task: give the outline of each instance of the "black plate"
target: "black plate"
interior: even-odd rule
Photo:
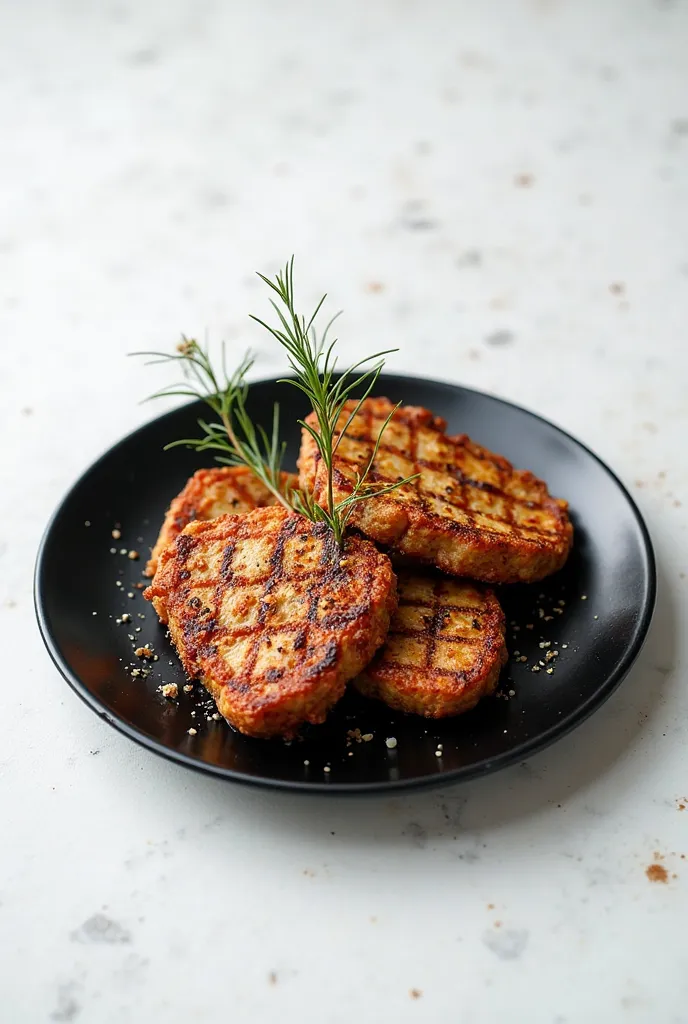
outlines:
[[[161,450],[169,440],[193,435],[201,406],[193,403],[158,418],[119,442],[83,474],[55,513],[39,550],[35,584],[36,609],[43,638],[57,667],[77,693],[105,719],[134,740],[179,763],[233,780],[302,790],[367,791],[465,779],[506,766],[553,742],[598,708],[627,673],[647,633],[655,600],[656,580],[652,544],[637,508],[622,484],[596,456],[557,427],[520,408],[482,393],[434,381],[387,375],[376,389],[396,401],[425,406],[447,419],[450,432],[463,432],[547,480],[553,494],[569,499],[576,531],[573,553],[563,571],[540,584],[503,588],[500,594],[509,624],[510,661],[503,673],[499,693],[465,716],[434,722],[393,712],[351,690],[322,726],[311,728],[295,742],[251,740],[232,731],[223,721],[207,721],[207,701],[181,691],[185,679],[164,631],[138,588],[144,560],[131,562],[119,549],[136,549],[145,556],[155,539],[168,502],[202,463],[196,453],[185,449]],[[271,380],[254,384],[250,394],[254,418],[268,420],[274,399],[280,401],[290,466],[295,462],[299,434],[295,420],[305,412],[299,391]],[[149,641],[161,655],[148,679],[132,678],[128,666],[137,662],[131,649]],[[174,705],[155,691],[162,681],[179,683],[180,700]],[[374,739],[347,747],[347,731],[356,728]],[[558,650],[560,655],[534,673],[530,666],[549,651]],[[133,622],[119,626],[115,620],[126,611]],[[114,524],[121,524],[121,540],[111,539]],[[385,739],[394,736],[397,748],[388,750]],[[515,658],[515,651],[528,656],[528,666]]]

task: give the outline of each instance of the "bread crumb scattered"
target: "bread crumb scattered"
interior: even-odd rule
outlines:
[[[175,683],[169,683],[161,685],[160,690],[161,694],[166,698],[175,699],[178,697],[178,685]]]

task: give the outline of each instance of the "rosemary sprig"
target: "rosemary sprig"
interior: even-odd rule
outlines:
[[[174,362],[181,364],[183,380],[165,387],[148,398],[182,396],[203,400],[217,417],[218,422],[197,421],[202,432],[201,437],[179,439],[166,445],[165,450],[178,446],[189,446],[200,452],[211,451],[221,453],[214,456],[217,462],[227,465],[248,467],[282,505],[289,509],[294,507],[290,494],[283,493],[281,482],[281,469],[286,443],[279,441],[279,404],[274,404],[272,428],[269,436],[260,424],[256,427],[246,409],[246,402],[249,386],[245,379],[253,364],[250,353],[246,353],[236,370],[230,374],[227,370],[225,346],[222,346],[221,373],[215,370],[207,347],[203,347],[196,340],[183,337],[175,353],[153,352],[136,352],[131,355],[152,357],[146,365]]]
[[[361,360],[336,377],[337,358],[333,355],[336,339],[328,342],[328,334],[336,316],[330,320],[319,340],[313,325],[327,295],[322,297],[308,320],[295,312],[293,276],[294,256],[274,280],[258,274],[280,300],[270,299],[281,326],[274,329],[258,317],[251,317],[266,328],[286,350],[294,377],[281,382],[292,384],[307,396],[315,413],[318,426],[317,430],[303,420],[298,421],[314,440],[324,464],[327,477],[327,501],[325,506],[316,502],[314,495],[296,491],[292,496],[293,506],[310,520],[326,522],[333,532],[337,543],[341,545],[348,521],[356,504],[390,492],[412,480],[412,476],[377,489],[368,479],[378,452],[382,435],[398,406],[390,412],[378,436],[372,453],[363,471],[358,471],[351,494],[336,503],[334,499],[333,469],[335,455],[343,437],[366,399],[374,388],[384,364],[384,357],[395,349],[378,352]],[[363,392],[346,419],[337,437],[336,429],[346,403],[360,387]]]

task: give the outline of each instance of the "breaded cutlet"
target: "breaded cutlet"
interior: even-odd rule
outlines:
[[[218,467],[198,470],[187,482],[183,489],[171,502],[158,537],[146,566],[145,575],[153,577],[162,551],[172,543],[190,521],[207,521],[227,513],[239,514],[274,504],[276,499],[260,480],[246,467]],[[294,474],[282,473],[283,489],[298,487],[298,480]]]
[[[200,679],[215,699],[220,713],[239,731],[255,737],[293,736],[304,722],[319,723],[342,694],[348,681],[361,671],[384,640],[396,602],[396,580],[389,558],[367,540],[349,536],[340,550],[326,524],[315,524],[300,515],[275,506],[239,515],[225,515],[208,522],[191,522],[162,554],[152,585],[144,592],[168,627],[187,675]]]
[[[516,470],[506,459],[474,443],[465,435],[447,436],[445,421],[420,407],[402,406],[394,414],[384,433],[368,481],[378,487],[418,474],[417,478],[386,495],[355,505],[349,523],[369,538],[389,549],[457,576],[499,583],[537,581],[561,568],[569,554],[573,532],[566,501],[549,496],[546,484],[528,471]],[[357,473],[364,471],[387,416],[394,407],[387,398],[368,398],[345,432],[334,458],[334,499],[340,502],[352,492]],[[315,441],[304,428],[299,459],[300,487],[313,493],[321,504],[327,501],[326,471]],[[337,425],[340,432],[356,403],[348,402]],[[306,421],[317,431],[317,419],[312,415]]]
[[[507,659],[504,614],[493,592],[480,584],[442,576],[434,571],[404,569],[398,572],[398,608],[393,616],[388,637],[371,662],[355,680],[354,685],[365,695],[380,699],[394,709],[431,718],[452,716],[472,709],[482,697],[492,694],[497,686],[501,669]]]

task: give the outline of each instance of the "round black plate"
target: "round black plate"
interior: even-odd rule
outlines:
[[[350,690],[322,726],[310,728],[295,742],[249,740],[213,718],[206,698],[183,692],[184,677],[176,657],[149,604],[141,597],[141,570],[169,502],[203,461],[188,449],[161,450],[169,440],[194,435],[201,404],[190,404],[160,417],[122,440],[86,471],[61,504],[48,527],[38,555],[35,585],[36,610],[42,635],[55,664],[76,692],[107,721],[141,744],[184,765],[243,782],[312,791],[358,792],[466,779],[524,758],[572,729],[605,700],[628,671],[647,633],[655,600],[656,578],[651,542],[637,508],[620,482],[596,456],[557,427],[518,407],[482,393],[430,380],[386,375],[376,389],[396,401],[427,407],[447,419],[449,433],[463,432],[545,479],[553,493],[569,500],[576,531],[574,549],[564,570],[540,584],[502,588],[500,595],[507,618],[510,661],[503,672],[499,694],[461,717],[436,722],[399,714]],[[252,385],[250,404],[254,418],[268,422],[274,400],[280,401],[284,436],[288,440],[287,467],[295,464],[299,438],[296,419],[307,411],[296,388],[270,380]],[[132,649],[150,642],[160,656],[147,680],[131,676],[131,665],[141,665]],[[171,704],[156,691],[162,681],[179,683],[179,701]],[[347,732],[357,728],[374,738],[347,746]],[[137,563],[120,552],[134,548],[143,554]],[[116,619],[126,612],[132,621],[118,626]],[[119,523],[121,539],[113,540],[111,531]],[[386,747],[387,737],[396,737],[396,749]],[[546,662],[545,654],[556,649],[559,656]]]

